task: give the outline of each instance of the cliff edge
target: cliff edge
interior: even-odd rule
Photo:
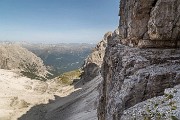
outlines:
[[[178,47],[180,47],[180,11],[180,0],[138,0],[140,1],[132,0],[120,0],[120,15],[119,34],[114,33],[108,38],[102,70],[103,81],[100,88],[100,94],[98,110],[98,116],[99,120],[129,120],[136,119],[140,120],[149,119],[180,119],[179,104],[178,100],[179,92],[173,93],[164,94],[164,91],[169,90],[166,88],[172,88],[180,83],[180,51]],[[175,107],[171,109],[172,113],[168,114],[168,109],[160,109],[154,112],[159,113],[154,115],[152,110],[158,107],[162,108],[161,106],[167,103],[168,100],[170,105]],[[146,104],[150,104],[151,108],[148,108],[145,112],[149,114],[144,117],[144,112],[138,107]],[[158,99],[163,98],[164,95],[168,99],[165,103],[157,103]],[[153,100],[156,105],[151,104],[146,101]],[[180,90],[176,87],[178,92]],[[163,115],[160,118],[159,115]]]

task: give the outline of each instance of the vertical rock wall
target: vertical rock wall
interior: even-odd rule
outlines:
[[[98,110],[98,116],[99,120],[124,120],[121,117],[124,111],[133,106],[145,100],[158,96],[163,95],[166,88],[171,88],[180,83],[180,50],[176,47],[180,47],[180,0],[120,0],[120,17],[119,34],[114,33],[111,37],[108,38],[108,45],[106,49],[102,70],[103,81],[100,88],[100,94]]]
[[[180,1],[178,0],[137,0],[139,1],[133,0],[121,0],[120,5],[120,23],[119,28],[121,32],[122,39],[121,41],[122,43],[130,46],[147,47],[179,47],[180,45]]]

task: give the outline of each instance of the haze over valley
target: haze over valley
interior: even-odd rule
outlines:
[[[28,43],[24,44],[20,43],[20,45],[26,48],[30,51],[32,52],[42,59],[44,63],[47,67],[49,71],[53,74],[54,77],[66,72],[74,70],[79,69],[83,66],[84,62],[84,61],[91,52],[95,45],[93,44],[81,43],[83,44],[77,43],[69,43],[49,44],[32,44]]]

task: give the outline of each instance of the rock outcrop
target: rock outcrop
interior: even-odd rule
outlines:
[[[137,1],[133,0],[121,0],[120,5],[120,10],[119,14],[121,18],[120,21],[120,26],[119,26],[121,34],[122,39],[121,40],[122,43],[130,46],[147,47],[180,47],[180,1],[178,0],[145,0],[147,1],[141,0]]]
[[[4,69],[11,70],[19,71],[20,72],[26,76],[34,78],[37,78],[39,75],[39,78],[43,78],[49,73],[44,65],[42,60],[34,54],[26,49],[19,46],[19,45],[8,43],[1,43],[0,46],[0,69]]]
[[[180,83],[180,50],[176,47],[180,47],[180,25],[180,1],[176,0],[142,0],[138,1],[134,0],[121,0],[120,11],[120,18],[119,34],[114,33],[108,38],[107,43],[108,44],[106,50],[102,70],[103,81],[100,88],[100,94],[98,110],[98,116],[99,120],[131,120],[132,117],[127,115],[129,113],[138,114],[137,108],[133,108],[133,106],[146,100],[155,97],[163,95],[165,89],[174,87]],[[179,112],[172,115],[176,118],[180,119]],[[166,118],[171,120],[170,116]],[[135,117],[135,119],[140,119],[139,117]]]
[[[93,79],[97,76],[100,75],[101,68],[103,61],[104,56],[106,47],[107,45],[107,40],[109,36],[111,36],[112,33],[111,32],[107,32],[104,36],[104,37],[97,45],[93,50],[91,54],[87,57],[85,61],[82,70],[83,68],[82,78],[84,83],[89,81]]]
[[[178,84],[180,84],[180,50],[172,49],[144,49],[142,50],[138,48],[132,48],[119,44],[115,46],[107,48],[103,69],[103,76],[104,80],[101,88],[101,97],[99,107],[99,116],[100,120],[119,120],[121,117],[123,111],[136,104],[145,100],[156,96],[163,95],[164,90],[167,88],[173,87]]]

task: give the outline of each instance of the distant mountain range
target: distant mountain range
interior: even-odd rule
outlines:
[[[65,72],[66,72],[73,70],[78,69],[83,66],[84,61],[91,52],[95,45],[93,44],[89,44],[83,43],[81,44],[77,43],[73,43],[65,44],[67,43],[53,44],[36,44],[22,43],[18,43],[23,47],[24,47],[35,54],[43,60],[45,65],[48,66],[48,70],[56,76],[57,76]]]

